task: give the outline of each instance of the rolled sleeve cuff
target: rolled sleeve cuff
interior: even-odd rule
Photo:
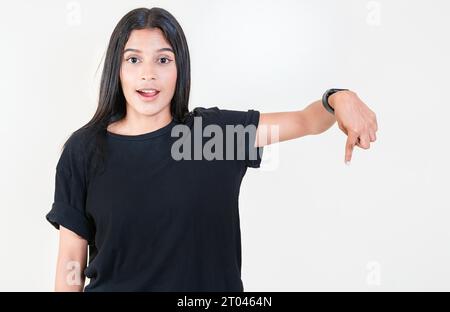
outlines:
[[[74,208],[69,205],[65,203],[59,202],[54,202],[50,211],[46,216],[47,221],[51,223],[55,228],[59,230],[61,225],[66,228],[74,232],[85,239],[90,243],[93,242],[94,236],[94,232],[88,221],[84,215]]]

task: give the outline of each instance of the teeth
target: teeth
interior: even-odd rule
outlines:
[[[157,90],[151,89],[142,89],[137,91],[140,91],[138,92],[149,93],[157,93]]]

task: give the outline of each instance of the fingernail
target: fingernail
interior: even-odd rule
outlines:
[[[349,166],[350,165],[350,161],[345,161],[345,165]]]

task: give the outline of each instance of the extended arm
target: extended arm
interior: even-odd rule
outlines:
[[[256,135],[256,141],[255,146],[261,146],[293,139],[308,135],[312,135],[319,134],[327,130],[337,121],[340,129],[347,135],[347,140],[345,150],[345,161],[349,162],[351,159],[353,147],[358,146],[364,149],[370,148],[370,143],[376,140],[376,133],[378,127],[375,113],[365,105],[353,91],[341,91],[334,94],[329,97],[329,102],[336,112],[334,116],[323,107],[321,100],[315,101],[303,110],[287,112],[261,113],[258,127]],[[274,126],[278,128],[278,136],[271,135],[270,128]]]

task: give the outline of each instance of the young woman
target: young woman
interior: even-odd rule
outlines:
[[[199,107],[189,112],[190,72],[189,51],[182,28],[170,13],[160,8],[139,8],[128,13],[119,21],[110,38],[102,75],[97,112],[87,124],[73,133],[65,144],[56,168],[55,199],[51,210],[45,218],[60,231],[60,238],[55,291],[244,291],[241,276],[241,249],[238,198],[241,181],[248,167],[259,168],[264,145],[324,132],[337,121],[341,130],[348,136],[346,147],[345,160],[350,161],[354,145],[366,149],[376,138],[377,125],[375,115],[352,91],[327,92],[322,100],[316,101],[302,110],[290,112],[260,113],[256,110],[240,111]],[[230,126],[253,130],[244,134],[244,144],[230,140],[237,132],[225,138]],[[262,126],[278,126],[278,136],[267,138]],[[202,154],[206,151],[215,154],[213,158]],[[194,132],[181,137],[176,135],[190,131]],[[85,287],[85,277],[90,278],[90,283]]]

